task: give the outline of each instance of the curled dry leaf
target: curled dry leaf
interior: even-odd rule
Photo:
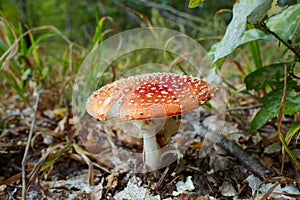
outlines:
[[[226,197],[232,197],[236,195],[236,191],[232,184],[226,181],[227,182],[223,182],[222,186],[220,187],[220,191],[223,196]]]
[[[118,182],[118,178],[120,174],[119,172],[114,172],[116,173],[113,173],[106,177],[105,179],[107,182],[107,183],[105,187],[108,191],[109,190],[113,189],[117,186]]]
[[[66,123],[67,123],[67,116],[65,116],[65,117],[61,119],[58,123],[58,125],[54,131],[57,133],[58,133],[62,134],[64,132]]]

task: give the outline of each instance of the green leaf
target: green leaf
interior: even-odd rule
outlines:
[[[251,52],[253,61],[254,61],[255,68],[258,69],[262,67],[262,62],[260,50],[259,46],[257,41],[253,41],[248,44],[250,52]]]
[[[297,3],[297,0],[277,0],[277,4],[281,7],[285,7],[285,6],[289,5],[289,6]]]
[[[203,0],[190,0],[189,3],[189,8],[193,8],[197,7],[203,3],[205,1]]]
[[[262,31],[258,29],[251,29],[246,31],[245,31],[240,39],[239,46],[247,43],[253,41],[260,39],[263,40],[276,40],[274,39],[276,38],[271,35],[267,35]]]
[[[281,13],[274,16],[270,18],[270,19],[267,23],[267,27],[272,31],[279,35],[283,40],[296,40],[295,37],[298,36],[299,38],[299,32],[296,30],[299,28],[300,14],[299,16],[300,10],[300,4],[296,4],[296,5],[291,6],[281,12]]]
[[[54,164],[57,159],[61,158],[66,151],[70,148],[70,143],[68,142],[64,143],[67,144],[61,149],[57,149],[57,150],[53,148],[52,149],[47,158],[47,160],[46,160],[41,168],[41,171],[43,171],[50,167]]]
[[[247,89],[249,90],[253,89],[257,91],[261,89],[266,85],[268,84],[272,84],[274,82],[280,82],[280,81],[284,76],[284,68],[285,64],[287,67],[287,71],[290,71],[293,63],[280,63],[276,64],[272,64],[261,68],[247,75],[244,80]]]
[[[0,120],[0,130],[9,129],[10,127],[8,121],[4,120]]]
[[[29,78],[29,77],[33,75],[33,71],[29,68],[27,69],[26,70],[22,75],[21,79],[22,87],[24,88]]]
[[[227,27],[225,34],[222,40],[214,45],[209,52],[209,54],[213,59],[214,63],[219,59],[224,57],[231,53],[234,49],[243,44],[254,40],[267,38],[272,39],[274,38],[271,36],[266,36],[263,32],[256,30],[250,30],[246,35],[244,33],[246,29],[247,17],[249,15],[261,4],[261,0],[244,0],[236,3],[233,7],[233,17],[231,21]]]
[[[42,73],[40,77],[39,78],[40,80],[44,80],[47,76],[50,70],[49,67],[45,67],[42,69]]]
[[[271,119],[277,116],[280,108],[281,99],[283,94],[283,88],[279,88],[281,89],[276,89],[269,93],[259,100],[265,105],[256,115],[252,121],[250,125],[249,131],[257,130],[265,124]],[[288,84],[287,92],[286,95],[286,99],[284,107],[284,114],[293,114],[297,112],[300,112],[300,93],[295,92],[293,88]]]
[[[300,93],[298,93],[293,90],[292,90],[287,93],[286,101],[284,109],[284,114],[291,114],[289,115],[296,113],[296,112],[300,112]]]
[[[297,167],[299,170],[300,168],[300,164],[295,155],[293,151],[289,148],[287,143],[286,142],[282,133],[280,133],[279,137],[284,149],[285,149],[290,157],[293,161]]]
[[[218,68],[219,70],[225,61],[225,58],[220,58],[222,59],[218,59],[215,63],[216,68],[217,66],[217,70]]]
[[[265,17],[266,16],[268,11],[271,7],[273,0],[264,0],[260,2],[255,9],[251,12],[247,18],[247,21],[251,24],[257,24],[261,22]]]
[[[297,122],[290,128],[285,137],[285,140],[287,144],[289,144],[291,139],[292,139],[292,138],[300,129],[300,121]]]
[[[265,124],[271,119],[277,115],[279,111],[279,106],[278,102],[274,102],[274,104],[273,105],[269,104],[261,109],[255,116],[251,122],[249,130],[249,132],[251,132],[260,128]]]

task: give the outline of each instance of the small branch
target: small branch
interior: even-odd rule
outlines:
[[[160,175],[160,179],[159,180],[156,184],[155,188],[153,189],[156,191],[160,188],[162,184],[165,179],[166,176],[169,171],[169,166],[167,166],[163,173]]]
[[[229,112],[227,111],[240,110],[247,110],[259,108],[263,107],[263,105],[261,104],[259,104],[257,105],[248,106],[240,107],[227,108],[226,111]]]
[[[131,0],[130,2],[145,6],[151,8],[156,8],[158,9],[167,11],[177,16],[179,17],[177,18],[182,18],[186,20],[187,21],[193,21],[204,24],[207,26],[213,26],[213,24],[209,21],[204,19],[190,14],[185,12],[183,12],[172,7],[168,5],[162,5],[164,4],[149,1],[141,0],[133,1]]]
[[[264,178],[268,173],[270,171],[262,165],[258,158],[240,148],[238,145],[233,142],[226,139],[220,135],[218,135],[215,133],[212,134],[208,134],[213,137],[208,139],[219,139],[216,143],[226,150],[229,154],[237,158],[244,167],[245,167],[251,172],[257,176]]]
[[[30,130],[28,137],[27,142],[25,149],[25,150],[22,161],[22,200],[25,200],[26,198],[26,189],[27,191],[26,184],[26,159],[28,154],[31,141],[33,134],[35,124],[37,113],[40,96],[40,88],[39,86],[37,93],[36,99],[34,107],[34,113],[31,125]]]
[[[205,130],[201,130],[197,131],[198,133],[199,134],[214,143],[220,146],[231,155],[238,159],[240,163],[255,175],[261,177],[265,177],[269,172],[269,170],[262,165],[258,158],[240,148],[238,145],[233,142],[228,140],[219,134],[214,132],[210,131],[203,127],[200,128]],[[195,130],[197,130],[197,128],[198,127],[193,127],[196,128]]]
[[[262,28],[267,32],[271,34],[281,42],[289,49],[297,56],[298,60],[300,60],[300,54],[295,50],[297,49],[294,49],[291,45],[286,42],[281,38],[274,32],[269,29],[264,22],[263,24],[262,22]]]

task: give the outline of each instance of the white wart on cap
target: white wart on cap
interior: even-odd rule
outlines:
[[[105,86],[96,91],[89,97],[86,105],[87,111],[92,116],[101,120],[105,120],[109,118],[115,117],[119,120],[147,120],[155,118],[164,118],[182,114],[192,110],[200,106],[211,99],[216,91],[216,87],[204,81],[194,77],[180,74],[166,73],[151,73],[135,76],[131,76],[127,78],[123,78]]]

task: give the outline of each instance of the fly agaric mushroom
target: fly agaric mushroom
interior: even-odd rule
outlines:
[[[158,144],[156,140],[156,134],[164,124],[166,118],[182,114],[193,110],[211,99],[216,91],[216,87],[202,80],[191,76],[169,73],[150,73],[121,79],[106,85],[96,91],[89,97],[86,105],[87,111],[90,115],[101,120],[105,120],[115,118],[120,121],[126,121],[133,120],[133,122],[139,129],[143,138],[143,142],[144,164],[151,170],[155,170],[159,168],[161,163],[161,158]]]

